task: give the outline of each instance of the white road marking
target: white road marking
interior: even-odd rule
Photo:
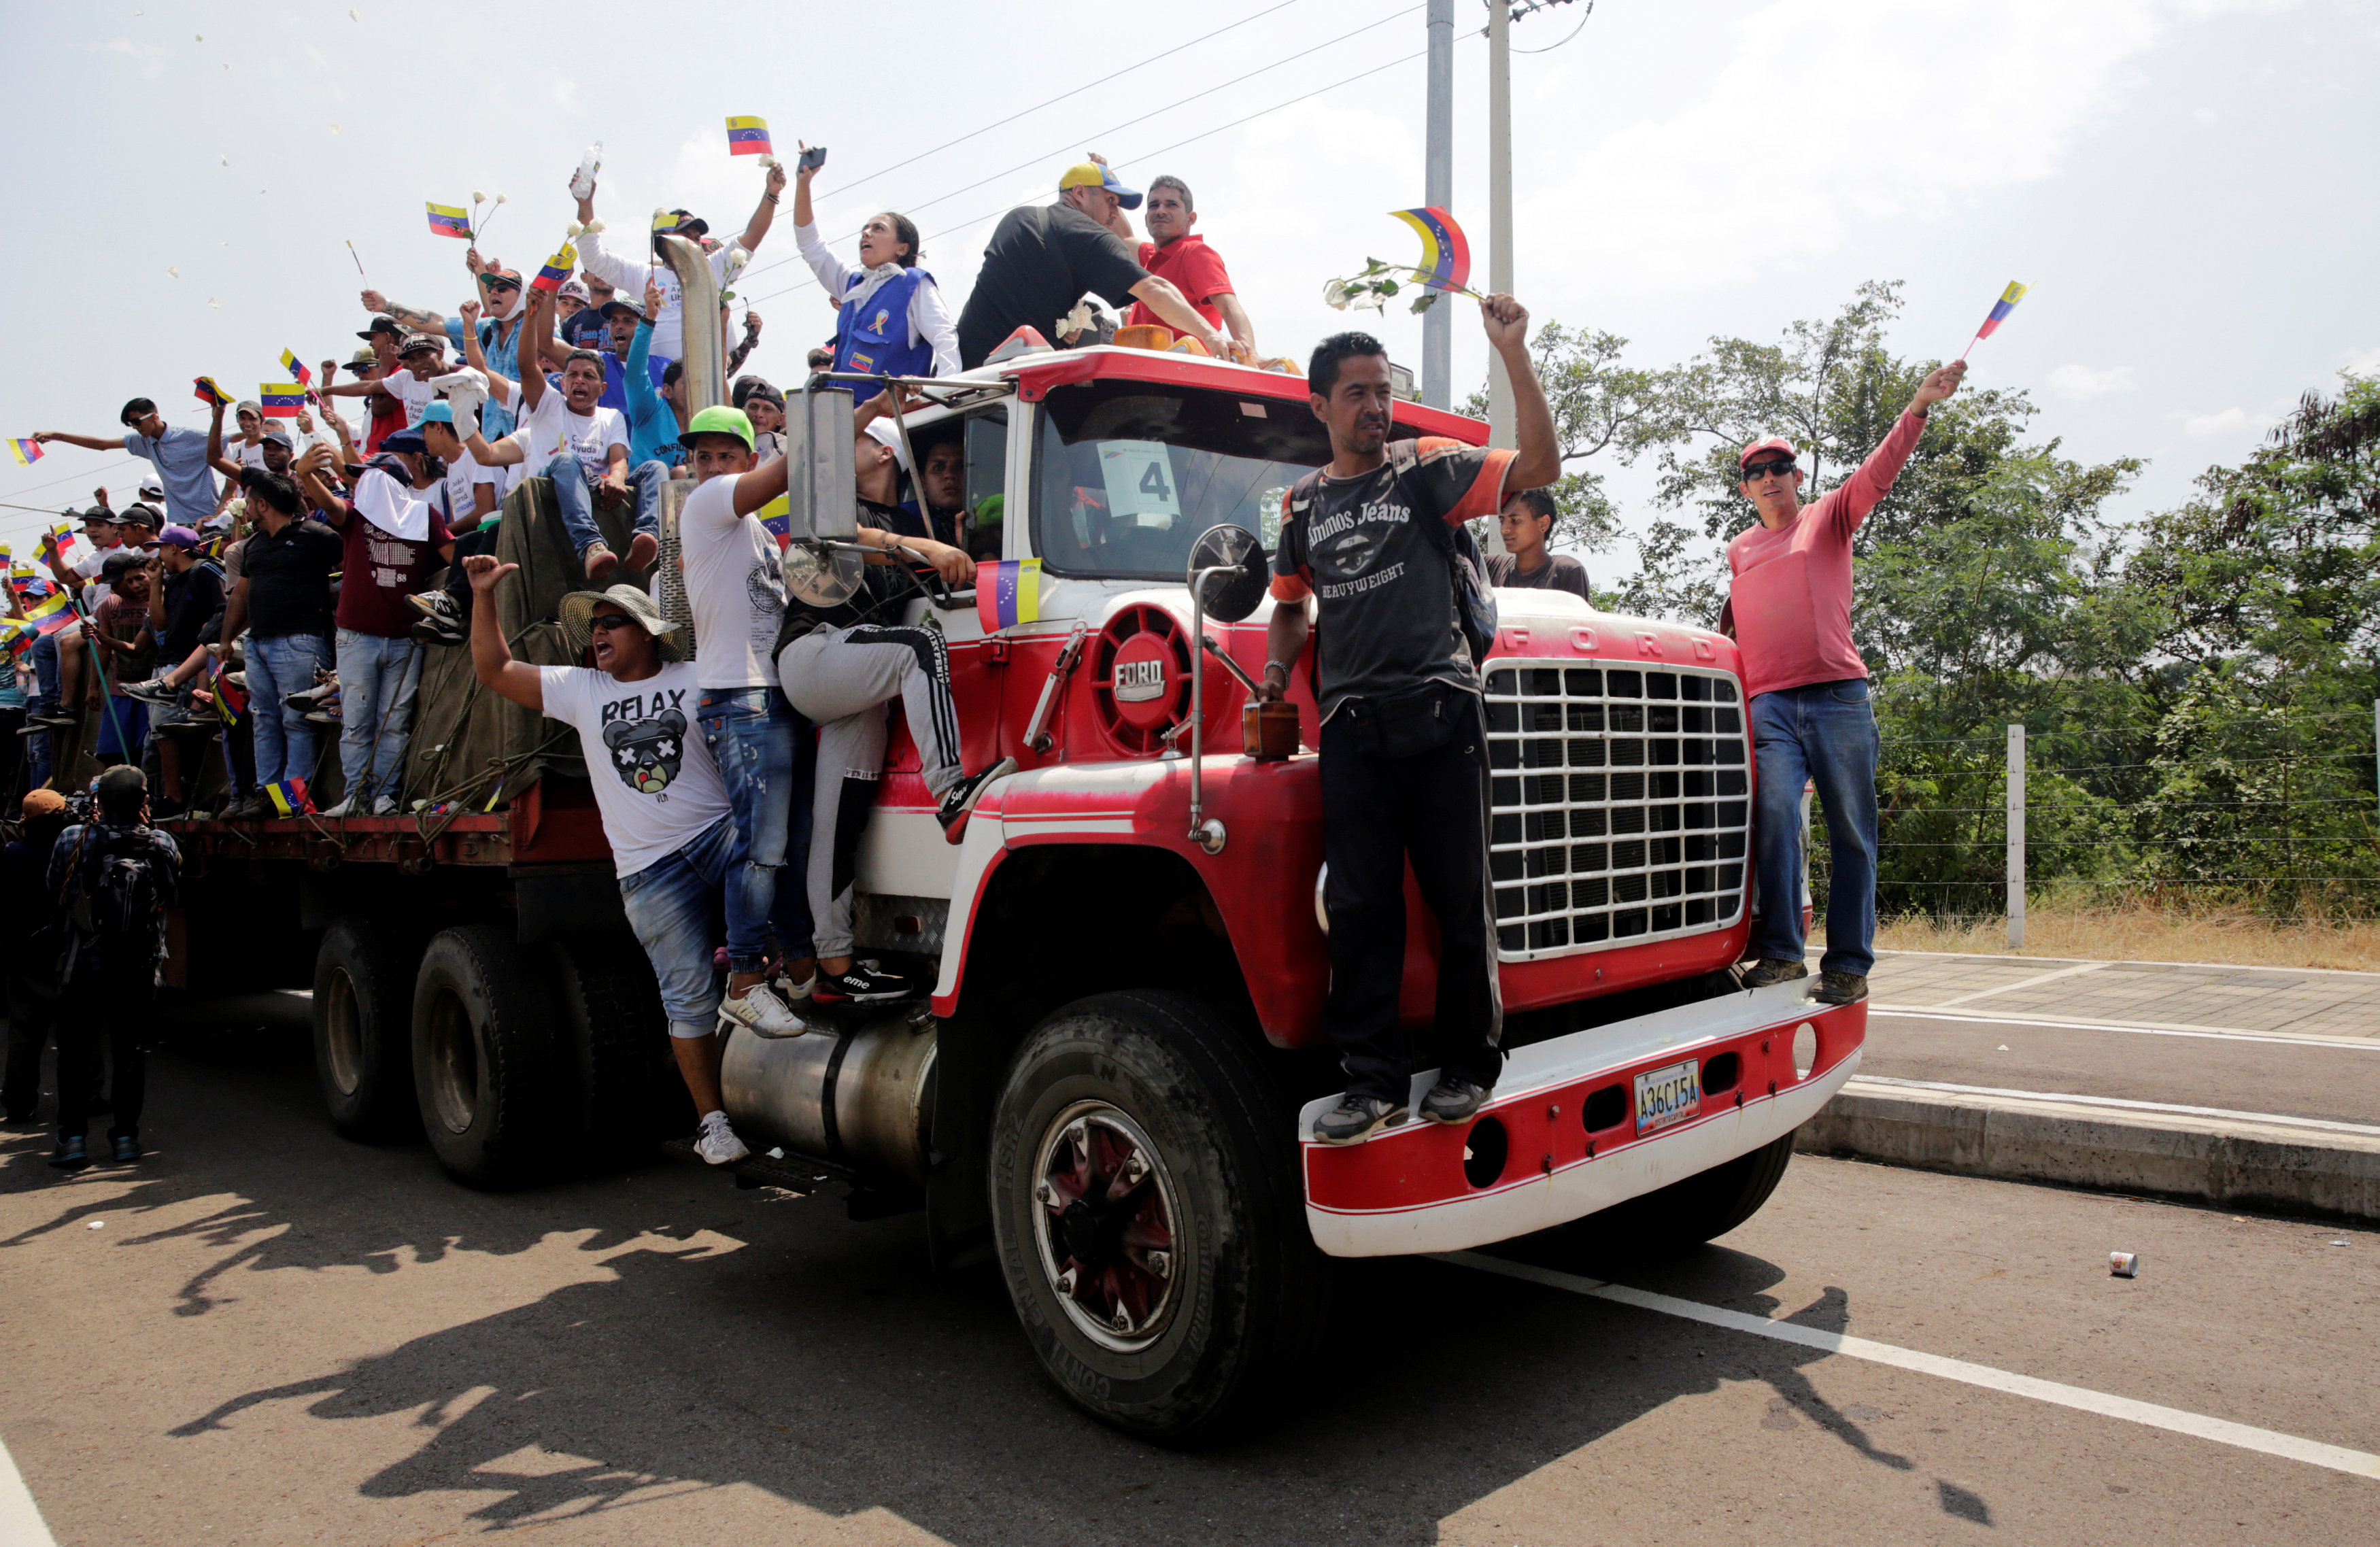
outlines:
[[[1616,1303],[2029,1398],[2364,1477],[2380,1479],[2380,1456],[1878,1342],[1768,1319],[1468,1251],[1435,1254],[1436,1260]]]
[[[2114,964],[2104,961],[2092,961],[2053,971],[2033,975],[2016,981],[1963,994],[1950,999],[1937,1002],[1937,1007],[1946,1007],[2032,987],[2056,980],[2102,970]]]
[[[2334,1131],[2380,1138],[2380,1127],[2332,1120],[2135,1100],[1986,1087],[1877,1076],[1857,1076],[1849,1085],[1877,1085],[1962,1094],[1982,1095],[2240,1121]]]
[[[0,1443],[0,1543],[9,1547],[56,1547],[55,1540],[43,1519],[5,1443]]]
[[[2243,1041],[2303,1046],[2380,1051],[2380,1039],[2319,1034],[2289,1035],[2243,1029],[2167,1023],[2125,1023],[2002,1016],[1985,1013],[1969,1014],[1939,1013],[1928,1007],[1901,1007],[1871,1002],[1870,1014],[1898,1017],[2052,1029]]]

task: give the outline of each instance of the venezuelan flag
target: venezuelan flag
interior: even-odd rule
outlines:
[[[194,391],[198,400],[212,407],[218,406],[230,407],[235,401],[232,396],[219,385],[212,377],[204,375],[194,378]]]
[[[303,386],[310,387],[311,382],[310,370],[291,351],[285,349],[280,356],[280,362],[292,380]]]
[[[1980,328],[1976,335],[1978,339],[1990,336],[2027,293],[2030,286],[2022,283],[2011,282],[1992,308],[1986,320]]]
[[[1467,241],[1461,228],[1446,208],[1432,206],[1389,213],[1409,225],[1423,239],[1423,262],[1415,274],[1427,289],[1463,292],[1466,290],[1471,262]]]
[[[28,466],[41,458],[44,455],[42,447],[33,440],[10,438],[6,443],[18,466]]]
[[[306,781],[301,778],[291,778],[265,786],[265,792],[280,816],[292,817],[314,813],[314,809],[308,797]]]
[[[781,553],[790,545],[789,500],[787,495],[782,494],[764,506],[756,513],[764,528],[772,535]]]
[[[430,229],[433,235],[455,238],[468,240],[472,239],[468,213],[461,208],[438,205],[428,201],[426,207]]]
[[[261,384],[259,388],[259,399],[263,418],[295,418],[303,409],[306,395],[304,387],[295,383],[281,384]]]
[[[976,579],[978,616],[984,632],[988,634],[1023,623],[1038,621],[1042,574],[1040,558],[978,566]]]
[[[247,709],[249,700],[245,693],[227,680],[223,664],[218,658],[208,663],[211,694],[214,700],[217,713],[227,724],[235,723]]]
[[[655,232],[670,232],[675,229],[681,217],[671,210],[663,209],[655,211],[652,220],[651,230]]]
[[[79,621],[79,615],[67,593],[61,589],[27,611],[23,621],[42,636],[54,635]]]
[[[731,155],[759,154],[772,154],[772,145],[765,119],[755,116],[728,116],[725,122]]]
[[[568,280],[577,264],[577,255],[574,247],[566,243],[560,250],[547,261],[531,281],[531,286],[541,291],[555,292]]]

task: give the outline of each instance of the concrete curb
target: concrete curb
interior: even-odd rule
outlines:
[[[1795,1150],[1944,1172],[2156,1196],[2254,1211],[2380,1223],[2380,1137],[2164,1112],[2133,1112],[2044,1099],[1914,1090],[1854,1079],[1797,1132]]]

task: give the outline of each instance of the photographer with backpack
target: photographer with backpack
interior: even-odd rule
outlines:
[[[166,919],[176,896],[180,855],[171,836],[150,826],[146,778],[136,765],[118,765],[95,780],[91,819],[63,830],[53,847],[46,878],[48,894],[67,914],[58,1039],[59,1139],[49,1163],[62,1170],[79,1170],[90,1164],[85,1132],[100,1072],[102,1038],[113,1065],[113,1157],[118,1163],[130,1163],[140,1156],[138,1130],[145,1091],[145,1054],[139,1042],[151,1025],[158,969],[165,955]]]

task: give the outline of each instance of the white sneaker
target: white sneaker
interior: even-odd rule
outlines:
[[[796,985],[783,978],[778,979],[771,986],[780,996],[790,1004],[798,1004],[810,1000],[817,981],[816,971]]]
[[[382,795],[373,804],[371,814],[376,817],[382,817],[398,814],[400,809],[396,798],[391,795]]]
[[[750,1151],[734,1132],[724,1112],[714,1111],[702,1117],[695,1145],[698,1154],[709,1164],[719,1165],[732,1163],[749,1156]]]
[[[801,1035],[808,1029],[771,985],[765,982],[754,985],[741,999],[730,994],[722,995],[719,1013],[724,1018],[770,1037],[787,1038]]]
[[[342,818],[363,814],[356,809],[357,801],[355,797],[350,796],[333,807],[322,810],[318,813],[322,817],[331,819]]]

